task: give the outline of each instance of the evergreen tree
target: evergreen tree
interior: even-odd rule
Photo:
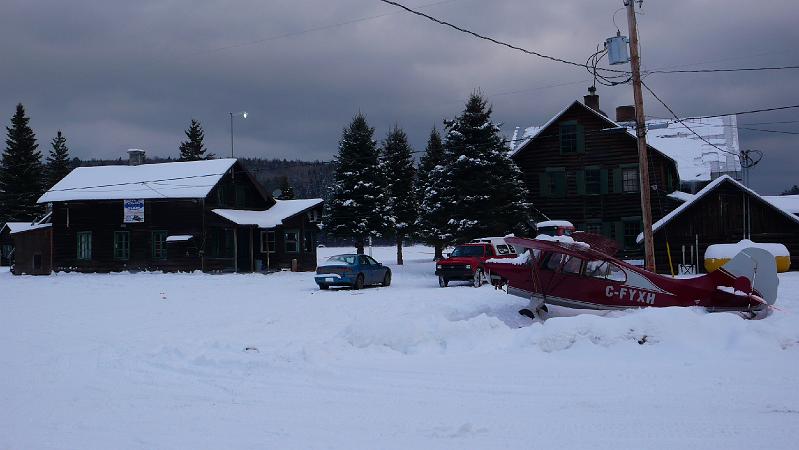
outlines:
[[[69,149],[66,144],[66,140],[60,129],[51,143],[52,147],[47,158],[45,171],[46,175],[45,189],[49,189],[64,177],[71,171],[71,164],[69,158]]]
[[[444,142],[444,157],[446,164],[442,174],[454,198],[452,213],[448,217],[449,234],[455,242],[465,242],[481,236],[503,236],[512,232],[526,232],[529,226],[531,205],[527,201],[527,190],[523,182],[521,171],[510,159],[506,140],[500,134],[500,127],[491,121],[492,110],[477,92],[470,97],[462,114],[454,120],[446,122],[447,133]]]
[[[288,176],[282,176],[280,181],[280,185],[279,190],[280,188],[281,193],[278,199],[283,200],[291,200],[295,198],[294,188],[289,184]]]
[[[386,227],[385,214],[385,199],[382,176],[379,164],[379,153],[373,137],[374,129],[369,126],[364,115],[359,112],[344,130],[339,145],[339,152],[335,159],[336,166],[334,183],[331,187],[330,201],[326,210],[324,221],[324,228],[335,236],[352,238],[359,254],[363,254],[363,248],[369,236],[380,236]]]
[[[446,191],[445,180],[442,173],[444,162],[444,149],[440,134],[437,129],[433,128],[428,139],[425,153],[420,159],[415,189],[419,210],[416,226],[418,235],[423,242],[434,247],[434,259],[443,259],[443,248],[448,244],[449,240],[446,236],[448,219],[446,209],[452,205],[443,195]]]
[[[385,180],[387,199],[387,216],[389,229],[396,238],[397,252],[397,264],[403,265],[402,245],[404,240],[413,230],[417,214],[417,204],[414,192],[414,181],[416,170],[413,163],[413,152],[407,140],[407,136],[403,130],[396,126],[389,133],[384,142],[382,163]]]
[[[41,161],[41,153],[37,150],[38,146],[34,132],[28,125],[30,119],[26,117],[23,105],[19,103],[16,108],[16,112],[11,120],[11,127],[7,127],[6,149],[0,162],[0,222],[33,220],[43,210],[36,202],[43,192],[43,167]]]
[[[795,185],[793,187],[787,190],[783,191],[780,195],[795,195],[799,194],[799,186]]]
[[[206,155],[206,149],[204,145],[204,131],[199,121],[192,119],[189,129],[185,130],[186,141],[181,142],[179,149],[180,149],[180,161],[193,161],[213,158],[213,154]]]

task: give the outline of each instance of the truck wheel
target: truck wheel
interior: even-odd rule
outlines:
[[[356,290],[362,289],[364,286],[364,279],[363,274],[359,274],[356,279],[355,284],[354,282],[353,288]]]
[[[473,285],[475,288],[479,288],[483,283],[483,273],[482,269],[477,269],[474,274],[473,281]]]
[[[448,285],[449,280],[441,276],[440,275],[438,279],[439,281],[439,286],[443,288],[443,287],[447,287]]]

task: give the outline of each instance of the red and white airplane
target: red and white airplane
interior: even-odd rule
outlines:
[[[507,243],[513,245],[519,254],[518,258],[487,260],[485,268],[495,286],[502,287],[507,285],[507,293],[531,300],[530,306],[519,313],[531,317],[547,309],[546,304],[575,308],[608,310],[645,307],[698,306],[711,311],[738,311],[748,318],[765,317],[777,296],[778,281],[775,259],[769,252],[756,248],[746,248],[721,268],[705,275],[692,278],[675,278],[654,273],[627,263],[610,255],[614,250],[601,251],[597,248],[609,248],[580,241],[580,233],[575,233],[574,238],[541,236],[536,239],[513,237],[506,238]],[[588,241],[601,243],[602,237],[585,233]]]

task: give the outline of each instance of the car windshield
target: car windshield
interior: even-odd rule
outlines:
[[[356,259],[356,255],[338,255],[330,257],[326,262],[334,265],[339,264],[337,265],[344,264],[351,265],[355,264]]]
[[[483,246],[457,246],[450,255],[453,257],[476,256],[484,256],[484,251]]]

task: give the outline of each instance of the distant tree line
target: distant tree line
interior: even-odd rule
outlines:
[[[500,126],[491,120],[492,111],[480,94],[475,92],[469,99],[462,113],[453,120],[445,121],[443,139],[435,128],[431,131],[424,154],[416,168],[412,149],[403,130],[395,125],[379,146],[374,137],[374,129],[368,125],[364,114],[358,113],[343,131],[335,161],[335,174],[326,205],[323,228],[334,237],[351,239],[359,254],[371,238],[393,239],[397,247],[397,262],[402,265],[402,244],[408,238],[417,239],[435,247],[435,257],[441,258],[444,246],[486,236],[500,236],[529,230],[531,205],[527,203],[527,191],[520,171],[510,159],[507,141],[500,134]]]

